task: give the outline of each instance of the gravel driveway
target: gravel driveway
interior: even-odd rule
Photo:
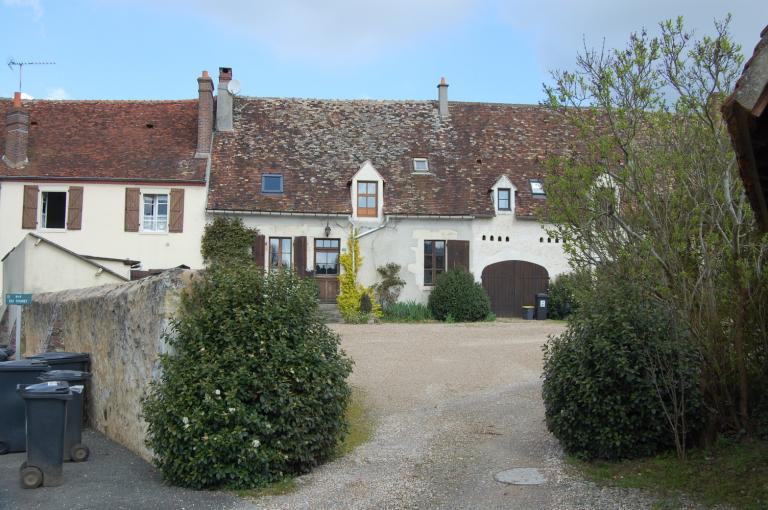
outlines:
[[[599,488],[567,473],[557,442],[546,430],[540,393],[541,347],[548,335],[562,332],[563,326],[555,323],[518,321],[475,324],[436,324],[332,325],[343,337],[343,347],[356,363],[351,383],[364,391],[377,424],[373,439],[342,459],[332,462],[297,480],[299,488],[289,495],[262,498],[254,502],[258,508],[271,509],[529,509],[649,508],[653,502],[636,491]],[[538,468],[547,480],[543,485],[505,485],[494,480],[495,473],[515,467]]]

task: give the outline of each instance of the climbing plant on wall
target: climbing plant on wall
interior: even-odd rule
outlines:
[[[339,311],[346,322],[365,322],[371,318],[379,318],[382,314],[380,304],[374,300],[373,290],[358,283],[357,278],[363,259],[360,253],[359,241],[356,237],[356,229],[351,229],[347,242],[347,250],[340,255],[340,263],[342,270],[339,276],[340,290],[337,300]],[[367,294],[372,304],[371,313],[360,313],[360,303],[362,294]]]

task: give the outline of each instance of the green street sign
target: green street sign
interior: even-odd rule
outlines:
[[[32,294],[18,293],[9,293],[5,295],[5,305],[30,305],[32,302]]]

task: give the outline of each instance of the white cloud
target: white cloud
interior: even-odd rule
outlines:
[[[51,100],[63,100],[70,99],[71,97],[64,88],[59,87],[55,88],[48,88],[47,93],[46,99]]]
[[[215,23],[214,32],[206,35],[226,43],[229,34],[243,34],[263,44],[280,56],[330,63],[347,62],[370,58],[388,50],[402,47],[414,40],[431,34],[464,19],[473,9],[478,0],[279,0],[220,0],[213,2],[206,0],[174,0],[161,5],[172,4]]]
[[[43,17],[44,11],[39,1],[40,0],[3,0],[4,5],[8,6],[17,7],[30,8],[33,12],[33,16],[34,21],[39,21]]]
[[[513,26],[533,38],[544,70],[573,66],[577,51],[582,50],[584,41],[588,47],[600,47],[605,39],[606,48],[619,48],[624,47],[631,32],[646,28],[652,33],[656,33],[659,22],[682,15],[687,29],[693,29],[700,35],[713,33],[715,19],[722,19],[730,12],[733,16],[730,28],[733,39],[742,45],[745,56],[750,56],[765,22],[765,0],[677,0],[637,0],[627,1],[605,0],[581,0],[577,2],[564,2],[560,0],[519,0],[513,3],[499,3],[502,16]]]

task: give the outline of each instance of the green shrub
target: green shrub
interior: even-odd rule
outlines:
[[[577,305],[574,295],[574,290],[578,283],[579,276],[574,273],[566,273],[558,276],[554,281],[550,283],[548,291],[549,301],[548,317],[551,319],[566,319],[576,309]]]
[[[370,295],[367,293],[363,293],[360,297],[360,303],[359,307],[360,313],[366,315],[371,313],[372,309],[372,301]]]
[[[445,320],[450,314],[451,320],[459,322],[482,321],[490,314],[490,304],[487,294],[480,284],[476,282],[473,275],[466,271],[458,269],[446,272],[438,276],[435,287],[429,295],[428,306],[433,316],[439,320]]]
[[[565,451],[583,459],[621,459],[648,456],[676,445],[665,410],[672,411],[673,396],[684,396],[685,410],[678,413],[675,422],[679,424],[684,416],[687,439],[702,424],[703,414],[697,382],[699,378],[699,359],[669,315],[654,302],[645,299],[626,282],[599,283],[588,293],[583,293],[581,306],[571,315],[567,331],[558,337],[551,337],[544,349],[543,394],[547,427],[560,441]]]
[[[424,304],[413,301],[397,302],[383,309],[383,320],[386,322],[424,322],[432,319],[431,313],[428,307]]]
[[[252,245],[253,237],[258,231],[245,227],[240,218],[216,216],[213,221],[205,226],[204,234],[201,241],[201,253],[206,264],[220,263],[244,262],[251,259],[250,250]]]
[[[161,356],[162,375],[151,387],[144,404],[144,416],[149,425],[147,443],[154,452],[156,465],[169,483],[192,488],[253,488],[306,472],[331,455],[346,431],[344,413],[351,393],[345,378],[351,373],[351,362],[339,348],[339,337],[322,323],[313,282],[297,278],[291,271],[263,272],[251,264],[234,264],[227,266],[217,266],[197,276],[183,298],[180,313],[172,323],[173,335],[167,338],[175,354]]]

